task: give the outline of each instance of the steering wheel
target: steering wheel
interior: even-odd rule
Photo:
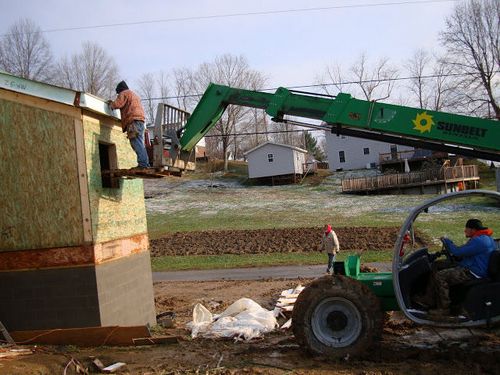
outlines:
[[[441,237],[442,247],[441,253],[445,255],[448,261],[449,260],[450,262],[454,262],[456,261],[446,241],[442,238]]]

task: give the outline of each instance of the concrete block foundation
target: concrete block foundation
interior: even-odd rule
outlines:
[[[156,324],[149,252],[144,252],[97,265],[56,269],[26,270],[0,272],[0,319],[9,331],[106,326],[114,325],[129,326],[149,324]]]

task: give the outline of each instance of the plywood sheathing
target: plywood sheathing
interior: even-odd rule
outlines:
[[[140,234],[147,233],[146,214],[145,210],[143,180],[121,180],[119,188],[103,188],[99,155],[99,142],[116,145],[118,168],[130,168],[137,165],[136,156],[130,145],[128,140],[122,131],[118,121],[111,118],[90,113],[84,112],[83,121],[86,164],[87,169],[93,240],[95,244],[121,238],[130,237]]]
[[[1,175],[2,187],[0,191],[0,251],[61,247],[80,245],[83,241],[83,233],[81,228],[82,216],[79,188],[77,178],[74,120],[79,117],[79,111],[67,106],[45,100],[14,93],[0,89],[0,137]]]

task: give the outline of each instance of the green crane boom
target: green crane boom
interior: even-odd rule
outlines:
[[[492,160],[500,161],[500,125],[498,121],[414,108],[352,98],[351,95],[342,93],[333,98],[310,93],[294,92],[284,88],[278,88],[275,94],[234,88],[215,84],[210,84],[188,121],[180,139],[180,150],[190,151],[197,143],[217,122],[223,114],[227,106],[231,104],[262,109],[276,121],[292,122],[283,117],[292,116],[323,121],[321,126],[299,122],[295,124],[328,130],[333,133],[378,140],[424,148],[444,151]]]

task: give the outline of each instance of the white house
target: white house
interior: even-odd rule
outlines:
[[[270,142],[266,142],[250,150],[245,153],[248,163],[248,170],[249,178],[257,178],[290,175],[303,175],[305,172],[305,167],[307,150],[292,146]]]
[[[326,151],[328,158],[329,167],[330,171],[360,169],[369,168],[374,168],[378,166],[380,161],[380,154],[392,154],[394,159],[398,157],[398,153],[408,151],[413,151],[414,147],[393,144],[377,141],[353,137],[342,136],[338,136],[329,132],[325,132],[326,144]]]

